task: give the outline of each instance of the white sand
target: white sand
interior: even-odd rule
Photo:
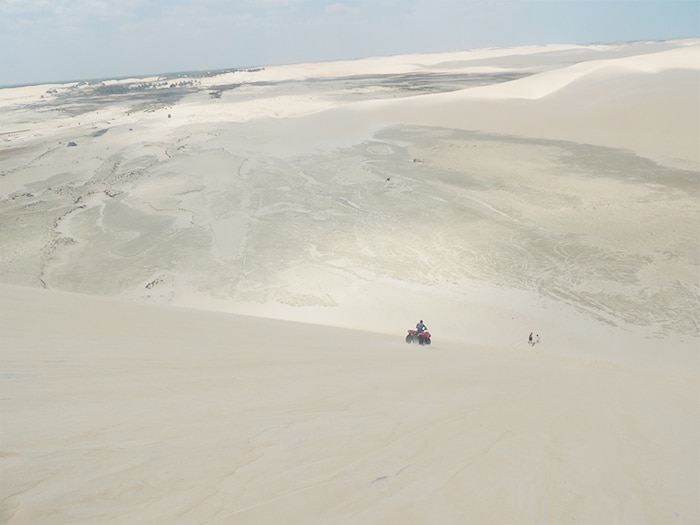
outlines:
[[[86,522],[117,523],[402,523],[473,522],[692,523],[697,515],[697,379],[545,355],[536,348],[501,349],[437,341],[430,350],[403,344],[400,337],[217,314],[145,306],[3,286],[3,521],[11,523]]]
[[[0,90],[0,359],[0,522],[12,523],[699,523],[700,519],[700,261],[700,44],[699,40],[594,46],[545,46],[275,67],[198,78],[131,79],[92,85],[78,83]],[[421,317],[435,335],[431,347],[407,346],[402,336]],[[533,348],[525,341],[530,330],[542,337]]]

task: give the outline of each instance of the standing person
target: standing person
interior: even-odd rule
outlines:
[[[418,324],[417,322],[416,329],[417,333],[421,333],[427,329],[427,328],[423,322],[423,320],[420,320]]]
[[[533,334],[534,333],[530,332],[528,340],[528,344],[533,345]]]

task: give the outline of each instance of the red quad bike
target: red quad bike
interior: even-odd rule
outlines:
[[[431,334],[427,330],[422,332],[418,332],[417,330],[413,330],[409,329],[405,341],[410,344],[410,343],[417,342],[422,345],[427,345],[431,344]]]

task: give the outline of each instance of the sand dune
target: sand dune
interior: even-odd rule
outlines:
[[[257,68],[219,73],[0,89],[0,324],[1,340],[0,518],[6,523],[535,523],[696,523],[699,519],[700,267],[697,225],[700,221],[700,41],[688,40],[588,46],[540,46]],[[403,335],[422,317],[435,336],[429,348],[405,345]],[[534,348],[525,341],[530,330],[542,337]]]
[[[692,522],[697,515],[697,380],[542,354],[537,347],[497,348],[436,341],[431,349],[405,345],[399,337],[245,317],[132,304],[54,292],[2,286],[3,361],[3,521],[7,523],[83,522],[212,523],[428,523],[443,522],[516,523],[577,521],[587,523]]]
[[[546,139],[568,141],[631,150],[636,154],[664,164],[696,171],[700,168],[700,151],[696,139],[700,134],[700,98],[697,91],[700,75],[700,46],[684,46],[675,49],[622,58],[597,59],[546,71],[512,81],[427,97],[408,108],[406,100],[395,103],[391,118],[404,122]]]

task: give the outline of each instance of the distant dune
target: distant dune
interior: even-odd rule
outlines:
[[[564,523],[694,523],[699,521],[700,349],[700,40],[587,46],[561,45],[479,50],[258,68],[201,75],[157,77],[0,89],[0,331],[3,335],[0,414],[0,521],[7,523]],[[431,347],[404,344],[404,335],[422,318],[434,335]]]

